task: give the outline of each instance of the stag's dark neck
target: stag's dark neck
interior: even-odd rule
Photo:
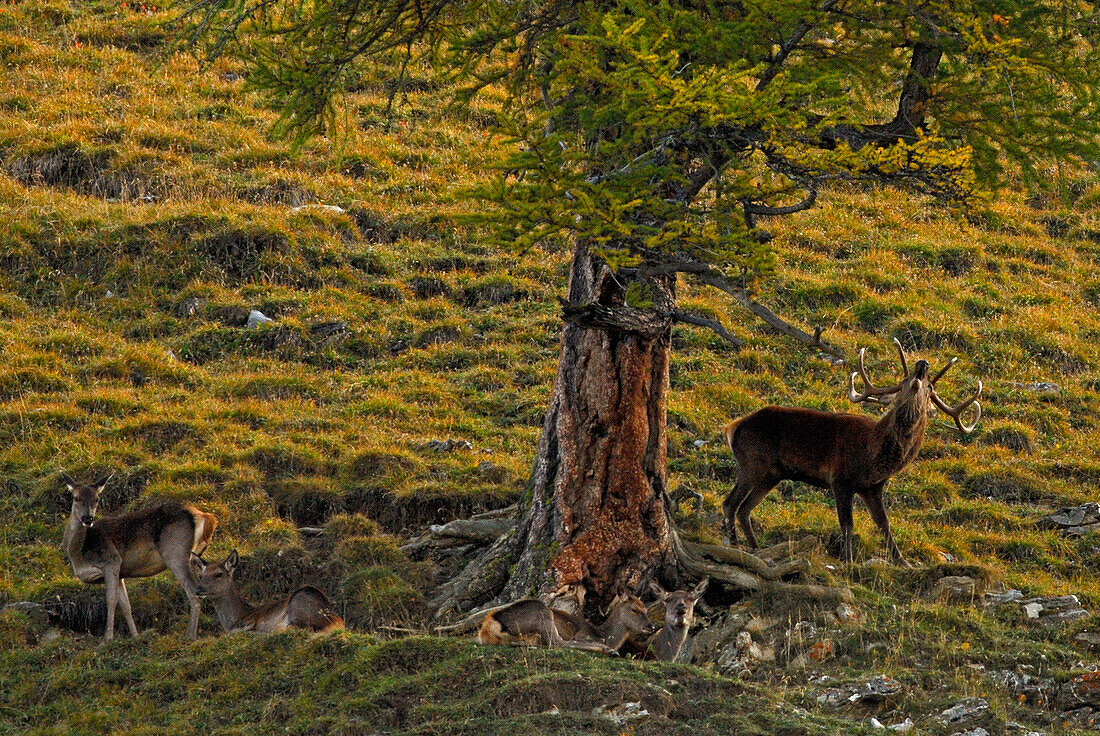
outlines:
[[[230,632],[239,627],[241,623],[255,609],[239,593],[235,584],[231,584],[228,591],[224,596],[210,599],[214,607],[220,622],[226,632]]]
[[[895,472],[906,466],[915,459],[922,445],[928,418],[927,400],[923,392],[918,392],[890,408],[879,421],[877,427],[881,442],[879,454],[879,458],[884,470]]]

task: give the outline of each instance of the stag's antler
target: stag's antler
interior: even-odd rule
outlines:
[[[903,371],[902,381],[891,387],[876,388],[867,376],[864,360],[866,348],[860,348],[858,372],[851,373],[849,379],[849,399],[855,403],[869,402],[887,406],[890,402],[889,396],[895,394],[901,389],[902,383],[909,373],[906,359],[900,341],[895,338],[894,341],[898,351]],[[861,377],[866,388],[863,393],[859,393],[855,390],[854,381],[857,374]]]
[[[953,407],[949,406],[939,398],[935,390],[935,384],[959,359],[955,357],[930,380],[930,397],[933,403],[943,412],[953,418],[956,426],[961,433],[968,434],[972,432],[980,419],[982,411],[980,403],[976,400],[980,397],[982,389],[982,383],[979,379],[977,388],[973,395]],[[968,425],[963,423],[961,419],[962,412],[970,405],[974,406],[972,422]]]

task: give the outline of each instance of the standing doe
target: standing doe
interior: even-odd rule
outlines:
[[[869,379],[864,366],[865,349],[860,350],[858,374],[866,387],[862,394],[855,390],[856,371],[849,376],[849,399],[855,403],[870,402],[890,406],[879,420],[861,415],[769,406],[730,423],[725,430],[725,439],[737,461],[737,483],[724,502],[728,540],[736,544],[735,521],[739,523],[751,547],[758,547],[749,514],[780,480],[789,479],[829,489],[834,494],[842,539],[842,558],[852,562],[853,495],[860,495],[884,537],[887,550],[896,564],[905,562],[892,537],[883,500],[884,483],[916,459],[921,446],[932,404],[953,418],[958,431],[968,435],[981,417],[981,406],[977,401],[982,389],[981,381],[973,395],[951,408],[936,395],[935,383],[957,362],[955,357],[932,378],[928,378],[929,362],[918,359],[911,374],[901,344],[895,339],[903,371],[903,379],[894,386],[875,388]],[[961,413],[972,404],[974,416],[970,425],[962,423]]]
[[[78,579],[87,584],[104,583],[106,587],[107,615],[105,641],[113,638],[116,607],[120,604],[131,635],[137,635],[125,582],[126,578],[151,577],[169,568],[183,587],[191,607],[187,636],[193,640],[197,635],[200,604],[195,594],[196,582],[189,565],[190,554],[202,552],[209,545],[217,524],[216,517],[185,504],[166,502],[137,511],[95,521],[99,498],[106,484],[81,485],[62,472],[61,476],[72,496],[72,507],[63,538],[63,548]]]
[[[235,549],[222,563],[206,564],[198,554],[192,558],[199,568],[199,583],[196,593],[200,598],[211,600],[223,629],[227,632],[247,631],[276,632],[291,628],[299,628],[315,632],[321,632],[344,628],[344,621],[336,612],[323,592],[310,585],[301,586],[289,595],[279,600],[255,607],[246,602],[236,588],[233,576],[240,557]]]

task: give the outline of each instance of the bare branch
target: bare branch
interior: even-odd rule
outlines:
[[[786,60],[809,31],[815,27],[814,23],[808,20],[802,20],[788,39],[782,43],[769,64],[762,74],[756,86],[756,91],[762,91],[777,76]],[[819,12],[826,13],[838,4],[839,0],[825,0],[819,8]]]
[[[793,214],[808,209],[814,205],[817,195],[817,189],[812,184],[808,186],[808,192],[806,198],[800,202],[790,205],[778,207],[773,207],[744,202],[743,205],[746,215],[769,216],[781,216]]]
[[[708,328],[738,349],[744,346],[744,342],[732,334],[719,321],[688,313],[676,311],[672,313],[672,319],[677,322],[686,323]]]
[[[817,327],[812,335],[788,323],[765,306],[753,300],[748,291],[731,283],[726,277],[716,270],[703,264],[698,264],[701,268],[691,271],[701,282],[719,289],[730,295],[740,304],[777,331],[809,346],[817,348],[823,352],[839,358],[846,358],[844,350],[820,339],[825,328]]]

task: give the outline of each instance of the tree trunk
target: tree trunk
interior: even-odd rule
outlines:
[[[442,588],[435,602],[439,615],[451,609],[465,609],[493,598],[508,600],[551,592],[565,585],[584,584],[590,603],[607,602],[620,582],[633,589],[652,576],[655,569],[673,557],[673,532],[667,499],[666,410],[670,348],[670,320],[648,322],[648,329],[636,331],[611,325],[586,326],[573,319],[564,325],[557,374],[530,481],[519,507],[520,518],[514,530],[482,553],[463,573]],[[578,243],[571,269],[567,313],[585,305],[599,304],[612,314],[644,312],[625,307],[623,285],[603,262]],[[673,283],[658,283],[665,299],[671,300]]]

